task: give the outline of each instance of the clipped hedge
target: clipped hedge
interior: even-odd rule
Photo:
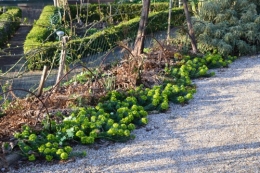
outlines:
[[[127,22],[122,22],[118,25],[113,27],[111,27],[100,32],[98,32],[88,37],[82,38],[83,39],[73,40],[68,43],[68,44],[70,48],[78,49],[78,52],[82,53],[81,54],[81,56],[86,57],[90,54],[105,51],[112,47],[116,46],[116,42],[128,38],[132,39],[135,38],[138,29],[140,18],[141,17],[137,17]],[[151,13],[149,16],[149,22],[147,26],[147,34],[158,31],[166,29],[167,27],[168,11],[161,11],[163,12],[159,12]],[[178,26],[182,24],[184,20],[183,9],[174,9],[172,12],[172,25]],[[101,43],[102,41],[102,47],[97,43]],[[81,49],[79,49],[79,48],[81,44]]]
[[[111,4],[111,12],[114,21],[127,21],[136,17],[139,17],[141,13],[142,5],[143,4]],[[98,21],[103,17],[108,17],[110,12],[110,6],[105,4],[99,4],[101,5],[96,4],[92,4],[88,6],[87,5],[83,5],[82,7],[80,16],[83,22],[85,22],[87,18],[88,22]],[[150,11],[153,12],[163,11],[168,9],[169,7],[168,3],[157,3],[155,4],[151,4],[150,7]],[[72,18],[76,18],[77,11],[77,7],[79,10],[79,6],[74,5],[70,5],[70,10],[72,14]]]
[[[92,54],[105,51],[115,46],[118,41],[128,38],[134,38],[137,32],[138,27],[140,19],[140,16],[139,16],[128,21],[122,22],[116,26],[109,27],[101,31],[95,33],[90,36],[78,39],[71,40],[66,44],[69,48],[71,56],[74,60],[79,57],[86,57]],[[47,27],[51,25],[47,21],[49,20],[51,15],[55,13],[55,8],[52,6],[46,6],[43,11],[39,19],[36,24],[28,35],[26,40],[24,44],[24,52],[26,53],[31,52],[27,55],[28,61],[28,68],[31,70],[37,70],[41,69],[45,65],[50,66],[53,60],[53,58],[59,47],[59,42],[49,42],[43,43],[43,42],[51,32]],[[159,12],[151,12],[149,15],[149,22],[147,28],[147,33],[155,32],[161,30],[165,29],[167,27],[168,11],[161,11]],[[172,25],[177,26],[182,24],[185,18],[183,14],[183,9],[177,8],[172,10]],[[30,50],[34,50],[33,52]],[[102,45],[102,47],[99,46]],[[74,50],[74,52],[71,51]]]
[[[27,35],[26,40],[26,41],[29,40],[41,43],[42,42],[51,34],[51,30],[47,28],[50,27],[50,18],[53,14],[56,8],[57,7],[51,6],[46,6],[43,10],[38,20],[37,20],[29,34]]]
[[[20,19],[22,15],[21,10],[21,9],[14,7],[8,7],[6,12],[1,14],[0,17],[0,46],[1,46],[5,45],[8,39],[16,30],[20,24]]]

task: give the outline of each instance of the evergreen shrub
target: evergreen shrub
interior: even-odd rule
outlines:
[[[216,51],[222,55],[226,56],[229,55],[234,55],[239,56],[249,54],[254,54],[260,51],[260,46],[260,26],[259,3],[258,1],[251,0],[211,0],[213,1],[204,2],[203,5],[199,10],[198,15],[193,18],[194,30],[198,44],[198,49],[203,53]]]
[[[1,46],[5,45],[7,41],[16,30],[18,27],[20,23],[21,14],[21,10],[19,8],[13,7],[8,7],[6,12],[1,14],[0,17],[0,46]]]

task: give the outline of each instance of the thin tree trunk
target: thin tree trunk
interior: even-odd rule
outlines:
[[[150,0],[143,0],[143,5],[142,9],[141,18],[139,24],[139,26],[135,42],[134,46],[133,55],[136,56],[137,56],[143,53],[144,45],[144,40],[145,30],[148,19],[149,10],[150,4]]]
[[[179,0],[179,6],[180,8],[183,4],[182,5],[182,0]]]
[[[87,12],[86,17],[86,21],[85,25],[87,26],[88,25],[88,21],[89,11],[89,0],[87,0],[87,4],[86,9],[87,10],[86,14]]]
[[[191,40],[192,50],[195,55],[197,52],[197,45],[194,32],[193,29],[191,21],[191,19],[188,9],[187,0],[182,0],[183,2],[183,6],[186,18],[188,29],[188,34]]]
[[[55,8],[56,6],[57,8],[58,2],[57,1],[59,0],[53,0]]]
[[[169,0],[169,10],[168,23],[167,38],[167,44],[169,44],[170,34],[171,24],[171,20],[172,6],[172,0]]]
[[[55,8],[56,7],[60,7],[60,3],[59,0],[53,0]]]

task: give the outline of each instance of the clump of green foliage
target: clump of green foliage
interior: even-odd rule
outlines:
[[[120,142],[124,142],[135,137],[131,134],[133,130],[148,124],[148,113],[155,110],[159,112],[164,112],[168,110],[170,102],[181,104],[185,104],[193,98],[193,94],[197,91],[192,83],[193,78],[213,76],[215,74],[207,72],[209,68],[227,67],[236,57],[229,56],[225,58],[216,53],[210,53],[201,57],[183,56],[177,52],[174,57],[178,63],[172,66],[166,66],[164,70],[165,74],[164,84],[160,85],[155,85],[150,88],[146,88],[142,85],[124,92],[115,90],[108,92],[104,97],[100,98],[99,102],[96,106],[78,107],[68,116],[57,113],[54,115],[55,119],[49,119],[48,115],[43,123],[43,129],[37,132],[28,126],[24,126],[21,132],[14,135],[18,140],[18,144],[21,150],[28,160],[33,161],[38,158],[45,158],[48,162],[54,159],[65,160],[73,155],[71,146],[71,142],[87,145],[91,145],[98,139],[105,139]],[[75,80],[84,83],[86,75],[77,75]]]
[[[259,32],[260,34],[260,16],[258,10],[259,7],[256,1],[242,0],[213,0],[209,1],[205,1],[202,6],[198,9],[198,13],[193,17],[193,24],[194,30],[198,44],[198,49],[203,53],[216,51],[222,55],[226,56],[229,55],[234,55],[239,56],[247,54],[252,54],[257,53],[260,49],[259,41],[260,39]]]
[[[23,126],[23,130],[22,133],[18,133],[14,134],[15,138],[17,138],[19,142],[18,141],[18,145],[22,152],[28,159],[30,161],[34,161],[38,157],[42,156],[43,157],[48,161],[52,161],[53,159],[66,160],[67,160],[70,153],[71,153],[72,149],[70,146],[62,145],[62,139],[60,139],[58,133],[54,134],[50,133],[44,133],[44,130],[42,133],[38,134],[34,131],[28,126]]]
[[[1,46],[5,45],[8,39],[17,29],[20,23],[20,20],[22,16],[21,11],[22,10],[16,7],[8,7],[6,12],[1,14],[0,15],[0,46]]]

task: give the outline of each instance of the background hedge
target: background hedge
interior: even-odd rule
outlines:
[[[70,52],[69,52],[72,59],[76,59],[80,56],[81,57],[86,57],[92,54],[105,51],[115,46],[117,42],[127,38],[130,39],[134,38],[137,32],[138,27],[140,18],[141,10],[142,5],[137,4],[133,5],[118,5],[112,8],[120,9],[120,13],[128,16],[121,18],[123,22],[122,22],[115,26],[108,27],[89,36],[81,38],[74,38],[69,41],[67,45],[69,48]],[[57,12],[56,8],[52,6],[46,6],[43,11],[40,17],[37,21],[28,35],[24,44],[24,51],[27,55],[28,63],[28,68],[31,70],[40,70],[45,65],[50,66],[53,60],[55,53],[58,52],[60,44],[58,41],[53,41],[50,36],[52,34],[53,36],[57,35],[51,30],[51,22],[50,18]],[[159,31],[165,29],[167,26],[168,14],[168,10],[160,11],[168,6],[168,3],[164,3],[164,5],[156,4],[152,5],[151,11],[155,11],[150,13],[149,18],[149,22],[147,28],[147,33]],[[172,25],[177,26],[181,25],[185,18],[183,14],[183,9],[178,8],[172,10]],[[92,9],[89,13],[93,12],[92,19],[87,21],[89,22],[100,19],[96,16],[97,5],[91,5],[87,7]],[[76,17],[76,5],[70,6],[72,18]],[[103,11],[107,11],[108,5],[101,5]],[[133,15],[128,15],[135,9],[140,11],[137,13],[133,13]],[[112,17],[114,21],[117,20],[118,14]],[[126,17],[128,20],[131,17],[135,17],[125,22]],[[104,18],[108,14],[104,12]],[[160,10],[156,12],[156,9]]]
[[[4,46],[8,40],[14,33],[16,31],[20,24],[20,20],[22,16],[21,10],[19,8],[13,7],[8,7],[6,12],[1,14],[0,17],[0,46]]]
[[[142,6],[142,4],[127,4],[123,3],[125,4],[111,4],[111,13],[114,21],[127,21],[136,17],[140,17]],[[83,22],[87,22],[86,21],[87,18],[88,22],[98,21],[103,17],[108,17],[110,12],[110,6],[106,4],[99,4],[101,5],[96,4],[92,4],[88,6],[86,5],[82,6],[81,12],[80,16]],[[155,4],[151,4],[150,7],[150,12],[155,12],[167,10],[169,8],[169,4],[167,3],[157,3]],[[72,18],[76,18],[77,10],[80,11],[79,4],[78,6],[74,5],[70,5],[70,9],[72,16]],[[87,9],[88,11],[88,17],[87,14]]]

